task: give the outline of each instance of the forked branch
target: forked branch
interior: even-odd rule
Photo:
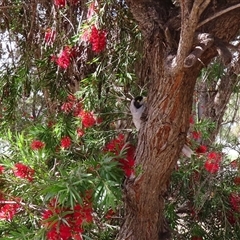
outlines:
[[[192,7],[191,11],[190,11],[189,15],[186,15],[186,5],[183,0],[182,2],[181,0],[181,10],[182,16],[181,14],[182,19],[181,24],[181,28],[180,39],[177,53],[176,60],[175,71],[177,70],[176,68],[181,69],[184,65],[184,61],[192,47],[194,36],[198,23],[200,17],[202,13],[209,4],[211,0],[195,0]]]

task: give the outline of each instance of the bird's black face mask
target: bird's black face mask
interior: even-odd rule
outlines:
[[[134,103],[133,101],[134,106],[138,109],[143,105],[143,97],[142,96],[138,96],[134,98]]]

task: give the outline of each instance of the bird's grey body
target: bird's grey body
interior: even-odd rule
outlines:
[[[132,100],[130,104],[130,110],[132,115],[132,119],[135,126],[138,131],[140,130],[141,125],[142,121],[141,118],[144,111],[146,107],[145,98],[141,97],[143,96],[139,96],[133,99]],[[191,158],[191,156],[193,153],[193,152],[185,143],[182,150],[182,153],[189,158]]]
[[[146,108],[144,101],[146,100],[142,97],[141,96],[134,98],[131,102],[130,106],[130,110],[132,115],[133,122],[137,130],[141,129],[140,128],[141,122],[142,122],[141,117],[145,109],[145,106]]]

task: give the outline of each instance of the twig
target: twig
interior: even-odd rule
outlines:
[[[238,4],[237,4],[221,11],[206,19],[202,21],[202,22],[198,24],[197,28],[199,28],[210,21],[228,12],[240,7],[240,3]]]

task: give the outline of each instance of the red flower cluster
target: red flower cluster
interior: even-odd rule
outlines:
[[[233,160],[230,164],[231,167],[234,168],[238,168],[239,164],[237,160]]]
[[[27,179],[30,183],[33,179],[34,173],[35,173],[34,169],[30,168],[30,167],[25,165],[21,163],[16,163],[15,165],[14,174],[15,176],[23,179]]]
[[[10,201],[4,200],[1,196],[0,201],[0,219],[3,220],[11,221],[16,213],[17,213],[21,206],[17,202],[13,201]],[[9,203],[10,202],[12,203]]]
[[[235,225],[235,223],[240,221],[240,195],[236,193],[231,193],[229,197],[230,207],[231,205],[231,210],[229,210],[227,214],[227,218],[230,224],[231,222],[232,226],[234,223]]]
[[[61,8],[66,6],[67,5],[67,1],[65,0],[54,0],[54,4],[58,7]],[[80,1],[78,0],[68,0],[69,4],[71,5],[75,5]]]
[[[91,127],[96,124],[96,121],[92,113],[84,110],[81,110],[78,115],[81,118],[83,127],[87,128]]]
[[[234,177],[233,181],[236,185],[240,185],[240,176],[235,176],[237,177]]]
[[[73,58],[74,54],[74,50],[70,47],[69,46],[65,46],[62,51],[59,55],[58,57],[54,56],[53,55],[52,60],[56,62],[56,63],[60,68],[67,69],[69,66],[71,62],[71,58]]]
[[[213,174],[218,172],[218,171],[220,167],[220,163],[222,158],[221,154],[214,152],[212,152],[207,155],[207,159],[204,165],[205,169],[209,172]]]
[[[201,138],[201,132],[195,131],[193,131],[192,134],[192,138],[197,141],[198,140]]]
[[[84,205],[76,204],[73,209],[65,208],[58,205],[55,199],[48,205],[48,209],[44,211],[43,215],[44,225],[48,230],[47,235],[47,239],[52,240],[60,240],[58,239],[64,240],[75,239],[80,240],[83,232],[83,228],[82,227],[83,223],[91,223],[93,220],[92,216],[92,212],[93,212],[91,203],[86,201],[82,204]],[[54,217],[58,217],[59,220],[53,222],[50,220]],[[67,215],[66,212],[70,212]]]
[[[189,123],[192,124],[194,124],[194,117],[191,115],[189,119]]]
[[[118,159],[119,163],[121,164],[121,168],[122,168],[126,176],[129,177],[133,174],[134,174],[134,163],[135,147],[132,145],[128,144],[126,147],[127,151],[126,153],[126,157],[123,159]],[[123,134],[119,134],[117,138],[112,140],[107,144],[106,145],[104,150],[107,151],[114,153],[115,155],[119,155],[121,151],[125,145],[124,136]]]
[[[194,236],[190,239],[193,240],[201,240],[204,239],[200,236]]]
[[[124,146],[124,136],[123,134],[119,134],[116,138],[112,140],[108,143],[106,145],[104,150],[107,151],[114,153],[115,155],[119,155],[119,154],[121,150]]]
[[[48,28],[45,33],[45,38],[44,39],[47,44],[50,44],[54,42],[56,35],[56,31],[55,31],[50,28]]]
[[[207,152],[207,147],[204,145],[200,145],[195,151],[197,152],[195,153],[202,154],[203,154]]]
[[[95,27],[97,26],[93,26],[91,30],[90,37],[90,39],[89,40],[92,45],[92,50],[97,53],[99,53],[104,50],[104,49],[106,45],[106,32],[102,30],[99,30]]]
[[[38,150],[42,149],[45,145],[45,143],[39,140],[33,140],[30,146],[32,150]]]
[[[235,193],[231,193],[233,194],[230,194],[229,201],[232,209],[236,212],[240,212],[240,195]]]
[[[65,7],[66,5],[66,0],[54,0],[54,4],[58,7]]]
[[[5,169],[4,166],[0,165],[0,174],[4,174],[3,173]]]
[[[111,219],[115,214],[116,213],[112,210],[114,209],[109,209],[105,216],[106,219]]]
[[[77,128],[77,133],[78,137],[80,137],[84,136],[85,133],[83,129],[81,128]]]
[[[61,147],[64,149],[69,148],[71,145],[71,138],[68,136],[66,136],[62,138],[61,141]]]
[[[73,95],[68,95],[66,102],[63,103],[61,107],[61,110],[66,113],[70,113],[71,111],[75,111],[79,112],[82,106],[82,104],[78,102],[77,101],[76,97]]]
[[[96,120],[94,116],[91,112],[83,110],[82,108],[82,104],[76,101],[75,97],[71,97],[71,95],[69,95],[67,100],[68,101],[64,102],[60,109],[66,113],[70,113],[72,110],[75,117],[80,117],[82,121],[82,126],[86,128],[92,127],[92,126],[96,124]]]

